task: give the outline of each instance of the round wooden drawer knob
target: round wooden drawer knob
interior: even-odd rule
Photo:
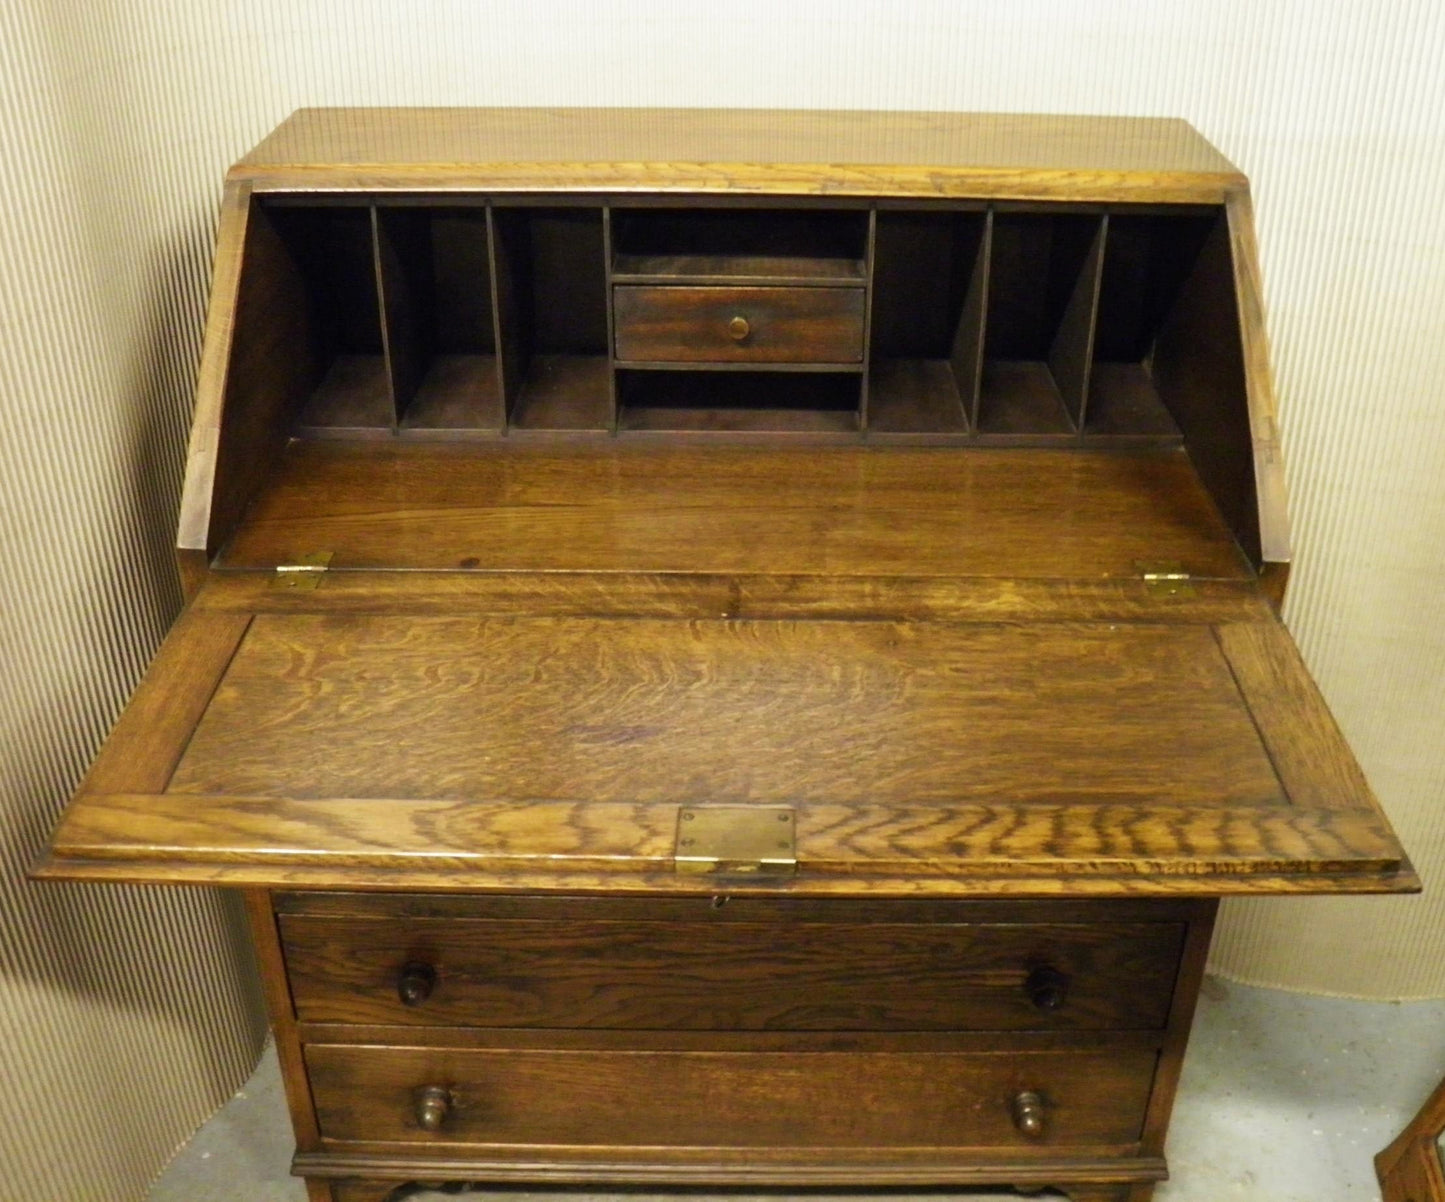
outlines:
[[[422,962],[409,962],[403,966],[398,977],[397,989],[398,997],[402,1004],[411,1007],[421,1005],[429,998],[436,984],[436,970],[431,966]]]
[[[1040,965],[1031,970],[1026,979],[1024,987],[1027,995],[1034,1006],[1040,1010],[1053,1011],[1062,1007],[1067,999],[1070,980],[1068,975],[1049,965]]]
[[[750,335],[750,324],[746,318],[740,315],[732,318],[729,322],[727,327],[729,335],[734,341],[742,342]]]
[[[1045,1131],[1045,1111],[1042,1097],[1034,1091],[1026,1091],[1018,1094],[1014,1099],[1012,1105],[1013,1121],[1018,1131],[1028,1139],[1037,1139],[1042,1137]]]
[[[418,1125],[426,1131],[437,1131],[441,1129],[449,1115],[452,1105],[452,1100],[449,1091],[439,1086],[428,1086],[419,1091],[416,1102],[416,1117]]]

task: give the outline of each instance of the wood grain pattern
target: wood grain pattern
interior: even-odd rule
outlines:
[[[320,617],[258,615],[169,783],[172,791],[256,796],[516,800],[580,797],[599,802],[822,803],[926,806],[992,800],[1235,807],[1276,804],[1284,797],[1208,627],[1058,625],[1033,629],[874,623],[657,622],[649,620]]]
[[[616,355],[619,360],[694,362],[795,363],[858,363],[863,359],[865,290],[857,287],[773,287],[620,285],[614,288]],[[730,331],[730,323],[740,320],[746,324],[746,334],[738,338]]]
[[[798,807],[800,873],[780,883],[762,878],[677,876],[672,865],[676,805],[392,801],[366,806],[340,799],[291,800],[173,793],[156,795],[86,795],[69,807],[53,840],[54,861],[35,875],[52,879],[143,879],[321,888],[366,886],[405,889],[568,892],[599,891],[712,894],[719,891],[836,895],[1047,896],[1132,894],[1213,896],[1281,892],[1418,892],[1419,884],[1390,833],[1378,820],[1347,814],[1259,810],[1243,821],[1226,810],[1114,806]]]
[[[308,109],[297,113],[233,168],[232,177],[250,179],[260,188],[343,186],[380,190],[467,186],[502,192],[519,190],[657,194],[680,190],[713,194],[940,196],[1217,203],[1243,179],[1235,168],[1188,125],[1176,120],[988,114],[662,109]]]
[[[1254,583],[1246,580],[1200,580],[1191,582],[1191,593],[1159,598],[1141,580],[1067,580],[972,577],[843,577],[666,573],[422,571],[396,572],[354,570],[327,574],[315,590],[300,592],[274,589],[271,573],[214,572],[194,604],[200,610],[236,613],[357,613],[506,615],[680,618],[1044,622],[1142,621],[1199,624],[1257,620],[1266,613]]]
[[[1393,838],[1360,779],[1281,629],[1257,599],[1262,618],[1221,631],[1233,675],[1207,627],[927,625],[479,619],[263,614],[253,659],[249,638],[199,728],[190,730],[207,689],[150,731],[149,765],[179,762],[174,794],[87,792],[69,809],[57,834],[50,875],[352,885],[378,872],[394,887],[514,887],[703,890],[670,876],[675,805],[681,800],[784,800],[797,807],[803,874],[786,889],[875,892],[1197,892],[1410,888],[1417,885]],[[244,613],[195,609],[169,642],[148,692],[194,689],[174,667],[213,646],[213,679],[246,621]],[[766,716],[783,681],[809,755],[782,765]],[[1303,714],[1262,728],[1276,758],[1272,766],[1249,718],[1276,708]],[[872,696],[870,724],[851,727],[830,708]],[[388,712],[419,742],[415,760],[395,757]],[[589,801],[548,801],[567,777],[582,770]],[[861,778],[827,740],[867,749],[871,769]],[[582,695],[607,703],[582,720],[557,722]],[[547,728],[565,765],[531,763]],[[518,776],[496,775],[488,758],[511,748]],[[655,778],[638,777],[633,757],[650,749]],[[1163,753],[1158,779],[1138,769]],[[1038,755],[1075,765],[1062,776]],[[931,721],[947,736],[918,741]],[[609,737],[595,714],[621,723]],[[248,797],[246,784],[280,786]],[[757,724],[743,744],[726,738]],[[497,801],[493,787],[528,804]]]
[[[300,1016],[308,1022],[482,1025],[486,1026],[729,1031],[774,1030],[1005,1030],[1163,1027],[1184,929],[1171,923],[991,926],[817,923],[796,926],[732,922],[653,922],[355,918],[286,916],[281,919],[289,976]],[[396,991],[400,970],[408,962],[424,962],[436,973],[436,984],[424,1003],[404,1006]],[[1069,978],[1062,1004],[1045,1010],[1032,1001],[1026,988],[1030,974],[1044,966]]]
[[[1069,1145],[1121,1145],[1138,1140],[1155,1054],[1021,1053],[1010,1054],[926,1053],[541,1052],[313,1045],[306,1052],[323,1137],[332,1148],[342,1143],[419,1143],[452,1153],[467,1147],[525,1145],[552,1152],[571,1147],[877,1148],[890,1146],[1027,1148],[1033,1155]],[[1015,1130],[1008,1105],[1017,1092],[1036,1088],[1050,1097],[1052,1123],[1033,1145]],[[413,1091],[435,1082],[454,1096],[453,1110],[439,1133],[420,1129],[413,1114]]]
[[[37,881],[86,881],[95,883],[198,884],[232,888],[432,890],[461,893],[536,891],[539,895],[606,892],[624,896],[707,896],[720,885],[715,881],[703,884],[666,869],[646,867],[631,873],[616,870],[570,870],[538,862],[496,874],[458,867],[449,857],[435,867],[418,857],[350,858],[309,853],[292,860],[232,857],[226,850],[204,861],[187,848],[185,861],[152,846],[149,851],[125,847],[80,845],[77,854],[49,852],[38,858],[27,875]],[[809,877],[802,890],[810,897],[944,897],[1035,899],[1067,897],[1085,899],[1307,895],[1313,896],[1419,893],[1423,885],[1407,859],[1402,858],[1385,867],[1361,866],[1359,862],[1337,867],[1269,868],[1215,875],[1213,862],[1187,865],[1199,879],[1152,864],[1084,876],[1068,872],[1052,876],[1028,869],[1018,873],[991,864],[993,875],[892,874],[895,865],[885,864],[881,873]],[[728,892],[764,894],[779,887],[752,880],[727,878]]]
[[[1251,573],[1184,455],[1176,451],[1133,454],[1024,451],[841,447],[813,449],[715,447],[346,445],[294,442],[219,561],[228,567],[270,567],[318,549],[331,550],[333,568],[467,568],[472,570],[745,573],[839,576],[977,576],[1062,579],[1138,578],[1140,561],[1170,560],[1202,578],[1250,579]]]

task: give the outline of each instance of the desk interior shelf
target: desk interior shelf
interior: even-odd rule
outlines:
[[[303,348],[293,430],[301,437],[675,436],[1021,445],[1176,445],[1199,406],[1186,395],[1207,374],[1214,404],[1239,411],[1244,389],[1242,345],[1216,336],[1234,325],[1230,245],[1222,208],[1115,206],[1088,211],[986,203],[671,207],[593,204],[526,206],[500,198],[443,206],[421,197],[388,197],[373,204],[315,195],[258,202],[256,220],[279,236],[253,257],[270,259],[286,283],[285,304],[258,321]]]

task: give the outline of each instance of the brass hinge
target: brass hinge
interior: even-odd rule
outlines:
[[[280,564],[276,566],[272,587],[297,590],[308,590],[317,588],[323,575],[327,571],[334,552],[327,551],[309,553],[302,556],[294,563]]]
[[[751,806],[690,806],[679,809],[675,853],[675,870],[680,874],[758,875],[790,875],[796,872],[795,815],[791,808]]]
[[[1190,574],[1184,571],[1178,562],[1159,562],[1155,563],[1140,561],[1136,564],[1140,570],[1143,581],[1150,595],[1158,598],[1194,596],[1195,592]]]

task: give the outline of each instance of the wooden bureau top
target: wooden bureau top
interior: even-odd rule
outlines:
[[[178,542],[189,603],[59,825],[42,876],[314,889],[933,897],[1402,892],[1420,885],[1275,610],[1288,566],[1289,537],[1248,192],[1240,174],[1181,120],[679,110],[324,110],[298,112],[233,170],[227,192]],[[748,863],[765,870],[786,829],[796,876],[699,876],[683,823],[764,834]]]
[[[755,193],[773,195],[849,195],[1218,203],[1246,180],[1232,164],[1182,119],[806,110],[607,108],[313,108],[298,111],[233,168],[231,179],[252,181],[258,189],[354,188],[372,190],[461,187],[498,191]]]

